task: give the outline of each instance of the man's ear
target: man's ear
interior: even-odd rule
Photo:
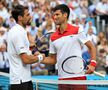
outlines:
[[[64,17],[67,17],[67,13],[64,13]]]
[[[18,21],[22,20],[22,16],[18,16]]]

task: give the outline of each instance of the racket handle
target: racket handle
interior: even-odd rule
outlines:
[[[92,73],[96,75],[104,78],[105,76],[105,75],[95,71]]]

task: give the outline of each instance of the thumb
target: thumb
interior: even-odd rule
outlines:
[[[37,51],[37,52],[34,53],[35,56],[39,55],[41,53]]]

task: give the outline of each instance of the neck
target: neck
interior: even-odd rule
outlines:
[[[25,28],[26,28],[26,25],[23,25],[22,22],[18,22],[18,24]]]
[[[92,34],[93,33],[89,33],[90,37]]]
[[[2,24],[0,24],[0,27],[2,27]]]
[[[67,26],[67,22],[66,22],[60,25],[60,32],[62,33],[66,30]]]
[[[101,2],[104,4],[106,4],[106,2]]]

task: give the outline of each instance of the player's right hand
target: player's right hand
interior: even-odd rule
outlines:
[[[42,54],[38,51],[37,51],[33,54],[36,56],[40,54]]]

